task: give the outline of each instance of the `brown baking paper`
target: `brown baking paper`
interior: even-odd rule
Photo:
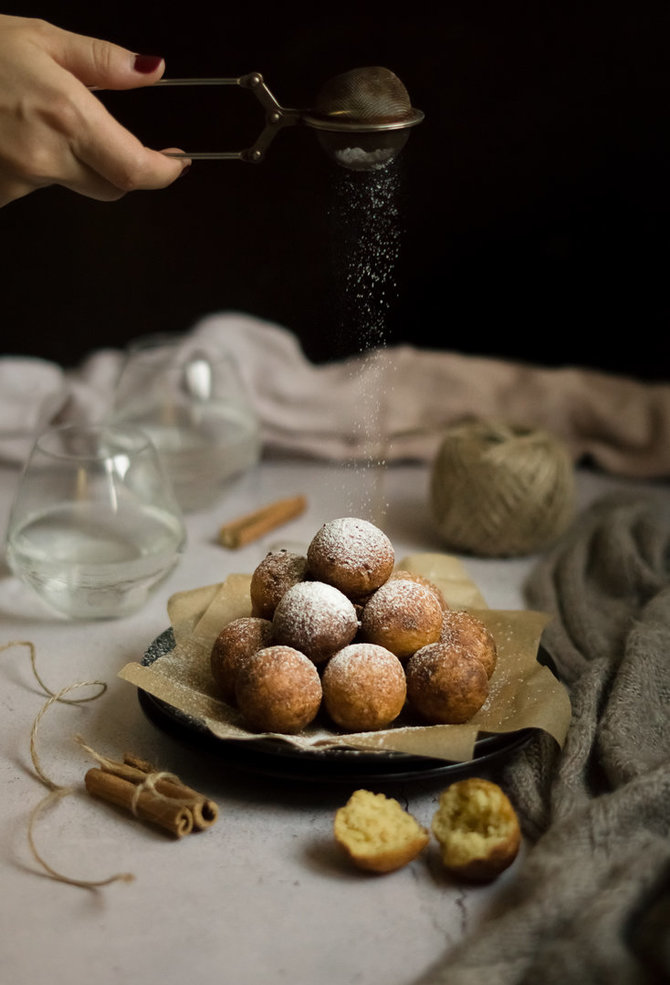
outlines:
[[[468,724],[425,726],[401,716],[394,726],[377,732],[343,733],[317,723],[296,736],[249,732],[239,712],[218,698],[210,670],[210,651],[220,628],[235,618],[250,615],[250,575],[232,574],[222,583],[175,594],[168,600],[168,616],[175,635],[176,647],[147,667],[137,662],[127,664],[120,672],[120,677],[195,720],[218,738],[239,740],[280,739],[302,749],[345,747],[357,749],[400,752],[464,763],[474,757],[476,739],[486,734],[510,733],[533,727],[549,733],[559,745],[563,745],[571,713],[567,691],[548,669],[536,661],[541,634],[550,617],[544,613],[532,611],[501,611],[489,609],[458,558],[441,554],[416,554],[402,560],[398,567],[430,579],[441,589],[449,606],[471,610],[486,624],[497,642],[498,662],[490,683],[490,694],[485,704]]]

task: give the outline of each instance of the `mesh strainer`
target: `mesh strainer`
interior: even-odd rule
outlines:
[[[425,114],[413,107],[404,85],[394,73],[383,67],[374,66],[350,70],[329,80],[319,90],[312,110],[290,109],[280,106],[258,72],[235,78],[205,79],[167,79],[158,81],[157,86],[235,85],[252,90],[265,110],[265,126],[253,145],[240,151],[208,152],[188,152],[178,156],[193,159],[234,159],[257,163],[263,160],[270,144],[279,130],[290,125],[305,125],[315,130],[319,142],[328,155],[340,165],[357,170],[370,170],[384,166],[396,157],[408,139],[410,128],[421,122]]]

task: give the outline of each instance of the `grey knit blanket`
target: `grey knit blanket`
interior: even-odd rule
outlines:
[[[617,496],[598,502],[581,515],[559,544],[538,563],[527,584],[528,605],[556,615],[542,638],[571,694],[573,714],[565,746],[560,752],[551,738],[540,734],[496,777],[518,808],[529,846],[510,897],[443,964],[421,980],[427,985],[652,985],[670,984],[670,495],[661,492],[644,499]]]

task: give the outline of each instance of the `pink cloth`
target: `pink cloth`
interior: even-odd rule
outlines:
[[[576,367],[554,369],[444,351],[419,350],[407,345],[390,347],[340,361],[316,365],[307,360],[296,337],[287,329],[245,314],[223,313],[206,316],[183,338],[184,347],[224,349],[232,353],[259,419],[266,451],[342,460],[381,454],[389,461],[408,459],[433,460],[444,427],[472,417],[550,431],[566,443],[576,462],[588,458],[603,470],[622,476],[649,478],[670,476],[670,383],[651,384]],[[51,420],[100,419],[108,414],[123,354],[115,350],[99,350],[72,373],[50,367],[53,390],[46,394],[34,387],[37,372],[44,380],[45,363],[23,358],[12,367],[15,386],[0,393],[0,408],[5,418],[26,423],[20,452],[15,438],[6,442],[0,432],[0,457],[13,461],[25,454],[31,431],[44,422],[46,406]],[[8,372],[7,358],[0,360],[0,382]]]
[[[441,351],[418,350],[406,345],[343,361],[314,366],[306,359],[295,336],[281,328],[241,315],[211,315],[195,326],[195,337],[223,342],[237,358],[241,373],[253,398],[269,447],[335,458],[351,457],[365,450],[368,438],[361,423],[366,414],[377,416],[390,439],[386,456],[391,460],[410,458],[429,460],[434,456],[444,427],[466,418],[500,419],[512,424],[544,428],[566,441],[576,461],[588,456],[604,470],[620,475],[643,478],[670,475],[670,384],[651,384],[578,368],[546,369],[518,363]]]

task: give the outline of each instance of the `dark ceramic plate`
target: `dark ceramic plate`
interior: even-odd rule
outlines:
[[[300,749],[287,742],[265,738],[246,740],[221,739],[213,735],[200,720],[193,718],[143,690],[137,689],[141,708],[152,723],[177,739],[219,757],[223,763],[249,771],[279,778],[305,780],[316,782],[402,781],[446,776],[451,779],[490,767],[528,743],[537,730],[526,729],[511,733],[484,736],[475,741],[474,759],[465,763],[385,751],[373,752],[350,749]],[[175,644],[172,629],[168,629],[155,639],[145,653],[142,664],[148,666],[171,651]],[[547,652],[541,647],[537,659],[555,673],[555,669]]]

